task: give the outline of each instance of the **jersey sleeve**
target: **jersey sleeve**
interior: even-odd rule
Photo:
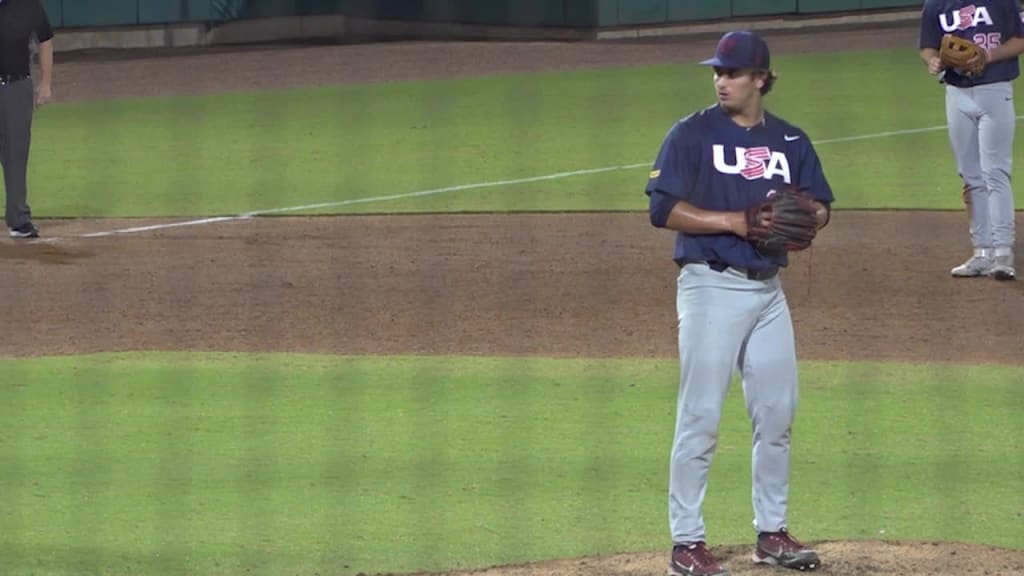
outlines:
[[[1013,37],[1024,37],[1024,13],[1022,9],[1020,0],[1004,0],[1005,10],[1005,15],[1002,21],[1007,23],[1004,31],[1004,40]]]
[[[800,159],[800,166],[798,172],[798,179],[794,184],[799,188],[806,191],[818,201],[829,207],[834,200],[833,191],[823,171],[819,156],[813,146],[807,138],[803,138],[804,144]]]
[[[681,201],[693,201],[692,171],[688,165],[691,161],[684,124],[680,122],[674,125],[662,143],[656,159],[649,174],[645,192],[649,197],[649,208],[652,225],[663,226],[675,204]]]
[[[659,192],[684,200],[689,199],[691,194],[689,178],[690,174],[687,168],[688,158],[688,146],[686,142],[686,131],[682,123],[676,123],[666,136],[662,144],[649,176],[646,191],[648,195]]]
[[[48,16],[42,2],[37,2],[37,14],[36,23],[34,31],[37,41],[41,43],[52,39],[54,35]]]
[[[930,1],[925,3],[922,9],[920,24],[919,40],[919,44],[918,48],[922,50],[928,48],[939,49],[942,41],[942,33],[938,25],[938,15],[936,3]]]

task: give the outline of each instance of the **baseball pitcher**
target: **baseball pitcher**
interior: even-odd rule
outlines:
[[[790,311],[777,271],[788,264],[788,252],[807,248],[828,221],[833,195],[811,141],[802,130],[763,109],[763,98],[776,82],[766,41],[751,32],[735,31],[721,37],[714,57],[702,63],[712,67],[717,103],[675,122],[662,143],[646,187],[652,226],[676,231],[673,259],[679,266],[676,300],[680,373],[675,430],[670,459],[668,501],[669,524],[673,545],[669,566],[675,576],[720,575],[728,573],[708,549],[702,508],[709,470],[717,442],[721,411],[735,368],[740,371],[748,413],[752,421],[753,522],[757,537],[753,561],[804,570],[819,566],[818,554],[795,539],[787,530],[791,428],[798,402],[797,362]]]

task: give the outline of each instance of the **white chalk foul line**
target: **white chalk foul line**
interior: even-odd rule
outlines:
[[[127,234],[159,230],[170,228],[192,226],[238,220],[245,219],[250,216],[245,215],[234,216],[215,217],[171,223],[165,223],[106,231],[89,233],[79,235],[79,237],[86,238],[91,238],[102,237],[120,234]]]
[[[560,179],[569,177],[638,168],[647,164],[637,164],[624,166],[613,166],[564,172],[531,177],[460,185],[382,196],[353,199],[270,209],[254,211],[232,216],[213,217],[200,219],[166,223],[81,234],[75,237],[94,238],[161,230],[215,223],[249,219],[254,217],[358,204],[371,203],[433,195],[464,190],[478,189]]]
[[[454,192],[562,179],[571,177],[650,167],[652,162],[638,163],[561,172],[538,176],[458,185],[396,194],[260,210],[248,212],[232,216],[213,217],[88,233],[76,236],[83,238],[95,238],[217,223],[250,219],[254,217],[327,208],[334,208],[351,205],[382,202],[435,195]],[[928,127],[882,132],[814,141],[814,146],[830,144],[874,139],[946,130],[946,124]],[[51,238],[43,241],[56,241],[60,238]],[[1016,116],[1017,120],[1024,119],[1024,115]]]
[[[636,168],[646,164],[634,164],[636,165],[613,166],[556,173],[532,177],[477,183],[459,185],[384,196],[372,197],[322,203],[249,212],[247,216],[271,215],[281,213],[342,206],[402,199],[466,190],[512,185],[543,181]]]

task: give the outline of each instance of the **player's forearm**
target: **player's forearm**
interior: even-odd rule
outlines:
[[[52,40],[48,40],[39,44],[39,53],[40,83],[48,85],[51,84],[53,64],[53,49]]]
[[[1015,58],[1024,52],[1024,38],[1018,37],[1013,37],[1006,42],[998,45],[988,52],[989,62],[995,62]]]
[[[667,228],[687,234],[705,234],[728,233],[742,234],[746,227],[746,221],[744,212],[736,212],[714,211],[701,209],[680,200],[672,209],[665,224]]]
[[[932,61],[934,59],[939,57],[939,50],[932,48],[925,48],[919,51],[920,57],[922,61],[925,65],[929,65]]]

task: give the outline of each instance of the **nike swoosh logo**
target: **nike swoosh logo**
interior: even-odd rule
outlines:
[[[788,135],[784,135],[784,139],[787,141],[794,141],[800,138],[800,136],[799,135],[793,136]]]

